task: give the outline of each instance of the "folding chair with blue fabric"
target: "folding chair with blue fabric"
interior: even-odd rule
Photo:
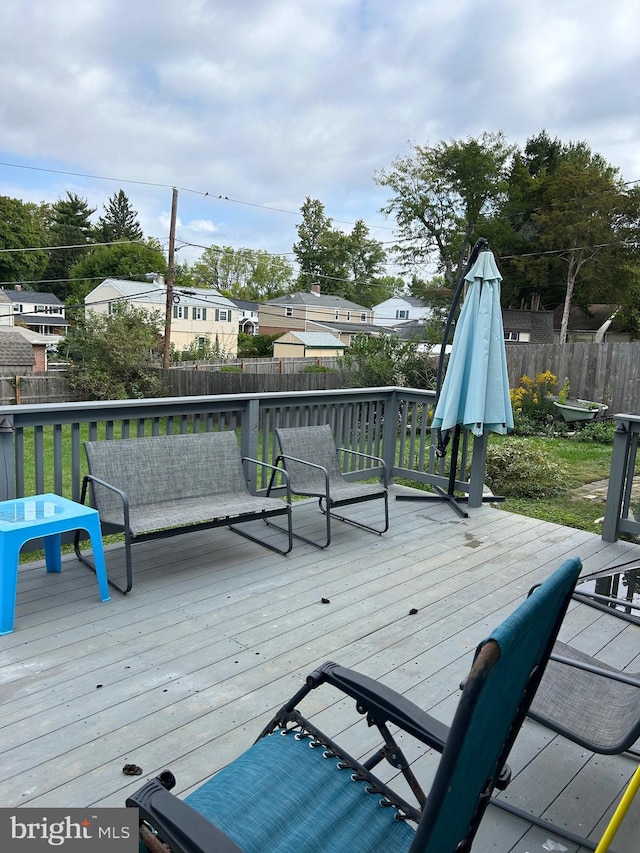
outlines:
[[[469,850],[494,788],[507,785],[509,774],[505,762],[541,678],[582,564],[571,558],[542,584],[479,646],[450,728],[403,696],[366,676],[329,661],[310,674],[300,692],[285,704],[251,748],[182,801],[169,792],[175,781],[169,770],[149,782],[126,801],[138,809],[144,832],[151,830],[176,853],[238,853],[329,853],[343,851],[350,853],[462,853]],[[356,709],[381,735],[382,741],[367,758],[356,760],[303,716],[297,707],[309,693],[324,684],[331,685],[356,701]],[[420,754],[431,748],[442,754],[429,794],[425,794],[400,746],[405,734],[417,739]],[[392,784],[385,781],[390,774],[396,777]]]

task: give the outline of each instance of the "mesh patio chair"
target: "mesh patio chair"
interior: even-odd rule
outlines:
[[[640,750],[635,746],[640,736],[640,673],[624,672],[570,645],[558,641],[555,645],[545,672],[528,713],[531,718],[594,753],[610,755],[628,753],[640,758]],[[596,843],[532,815],[512,805],[498,801],[500,807],[584,847],[595,849]],[[577,592],[573,598],[588,606],[593,606],[608,614],[608,618],[618,618],[637,626],[637,617],[602,605],[606,596],[600,596],[594,604],[587,595]],[[627,630],[636,632],[640,636],[640,628],[632,627]],[[628,608],[634,608],[627,602],[618,602]]]
[[[336,446],[331,427],[326,425],[274,429],[280,450],[276,464],[281,464],[289,475],[291,494],[318,498],[320,510],[326,515],[326,536],[324,542],[318,542],[300,534],[294,534],[297,538],[321,548],[327,547],[331,541],[331,523],[332,517],[378,534],[386,532],[389,526],[386,464],[382,458]],[[381,498],[384,502],[384,521],[381,529],[336,513],[336,508]],[[383,471],[379,481],[375,483],[351,481],[345,477],[340,466],[339,453],[345,453],[365,462],[373,463]],[[359,474],[361,479],[374,476],[374,472],[364,467],[353,474]]]
[[[462,853],[469,850],[494,788],[508,785],[510,774],[505,762],[543,672],[581,567],[579,559],[568,560],[479,646],[450,728],[403,696],[368,677],[329,661],[310,674],[304,686],[284,705],[251,748],[182,801],[168,791],[175,781],[169,770],[149,782],[126,801],[137,808],[145,832],[150,828],[176,853],[238,853],[319,853],[400,853]],[[357,710],[382,737],[366,758],[356,759],[304,717],[298,707],[309,693],[326,683],[355,700]],[[401,747],[405,734],[417,740],[420,754],[431,748],[442,755],[427,797]],[[400,728],[399,738],[391,732]]]

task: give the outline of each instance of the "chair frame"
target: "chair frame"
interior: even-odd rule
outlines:
[[[640,749],[633,747],[640,737],[640,717],[636,723],[618,743],[606,748],[575,733],[561,722],[554,720],[531,707],[527,714],[530,718],[560,735],[596,754],[627,754],[636,758],[640,757]],[[627,674],[621,671],[600,666],[596,658],[591,658],[592,662],[578,659],[552,651],[549,660],[623,684],[627,684],[640,690],[640,677],[636,674]],[[596,850],[598,843],[556,825],[508,802],[494,798],[491,803],[502,810],[588,849]],[[632,610],[639,610],[640,606],[629,601],[592,593],[574,592],[571,599],[634,625],[640,625],[640,618],[632,613],[611,608],[613,604]],[[557,644],[560,649],[564,646],[571,648],[568,644]]]
[[[492,635],[479,645],[451,726],[444,724],[414,704],[411,700],[372,678],[329,661],[312,672],[301,689],[277,712],[255,742],[276,731],[310,739],[309,746],[318,746],[352,770],[354,783],[361,781],[370,787],[365,791],[382,797],[382,804],[395,808],[397,819],[418,822],[415,834],[407,844],[407,853],[455,853],[448,845],[454,843],[456,853],[468,853],[494,788],[505,788],[511,778],[506,760],[541,679],[580,568],[580,561],[569,560],[557,571],[544,596],[525,609],[524,604]],[[168,770],[127,798],[126,805],[138,808],[141,823],[150,825],[175,853],[238,853],[237,844],[190,806],[169,793],[176,780]],[[325,683],[356,700],[356,710],[382,735],[382,745],[364,762],[356,760],[315,727],[296,707],[309,693]],[[394,726],[442,755],[429,795],[424,792],[391,730]],[[373,770],[385,760],[401,772],[416,800],[417,806],[408,802],[373,774]],[[499,695],[507,702],[501,718],[492,722]],[[450,816],[463,807],[463,824],[452,828]],[[488,750],[476,734],[491,725]],[[466,775],[472,765],[474,778],[470,786]],[[540,610],[551,606],[547,617],[540,619]],[[492,677],[504,657],[504,666]],[[447,839],[447,849],[442,848],[442,837]]]
[[[319,508],[326,518],[326,532],[324,541],[320,542],[298,533],[293,533],[293,537],[322,549],[328,547],[331,542],[331,518],[335,519],[379,535],[384,534],[389,528],[388,492],[387,487],[387,466],[384,458],[347,448],[335,446],[336,455],[342,453],[375,462],[382,468],[381,481],[383,485],[383,492],[367,495],[361,495],[350,498],[336,499],[331,497],[331,479],[328,469],[320,464],[281,452],[274,461],[277,471],[287,471],[286,462],[292,462],[301,464],[323,473],[324,491],[296,489],[294,485],[290,484],[292,494],[308,497],[317,497]],[[384,498],[384,524],[382,529],[336,513],[333,509],[379,498]],[[266,494],[268,498],[271,494],[277,475],[275,470],[271,475]],[[366,467],[350,473],[367,473]],[[278,442],[280,431],[277,427],[275,431]],[[279,527],[269,521],[270,526]]]

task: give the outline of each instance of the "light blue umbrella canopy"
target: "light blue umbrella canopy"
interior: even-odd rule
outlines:
[[[436,406],[432,427],[444,431],[453,429],[457,425],[472,431],[475,436],[482,436],[485,430],[503,434],[513,427],[513,418],[509,389],[500,298],[501,275],[497,267],[493,253],[488,250],[480,252],[476,261],[465,277],[469,287],[456,326],[447,370]]]

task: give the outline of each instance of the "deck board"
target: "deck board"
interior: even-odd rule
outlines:
[[[297,689],[307,672],[326,659],[335,659],[385,681],[443,720],[450,720],[476,644],[522,600],[530,586],[548,576],[567,556],[580,555],[587,573],[640,557],[640,545],[603,542],[599,536],[483,506],[462,520],[443,502],[399,502],[390,500],[391,529],[382,537],[336,522],[331,546],[323,551],[301,542],[285,558],[221,528],[134,546],[135,587],[127,597],[113,591],[110,603],[99,602],[95,578],[71,555],[64,557],[62,575],[47,574],[41,562],[20,567],[15,632],[0,639],[0,802],[7,806],[117,806],[141,783],[122,774],[125,762],[140,764],[146,778],[171,765],[178,778],[178,792],[187,792],[246,748],[282,702]],[[581,822],[598,837],[635,766],[631,759],[594,757],[528,720],[509,759],[516,777],[504,796],[580,829]],[[619,665],[640,668],[640,628],[627,629],[578,604],[568,614],[560,636]],[[540,850],[545,832],[491,808],[480,830],[473,852]],[[368,734],[352,726],[347,701],[319,690],[307,702],[327,729],[335,726],[364,750]],[[296,527],[311,535],[323,535],[324,520],[312,503],[295,505]],[[413,755],[419,773],[432,774],[437,758],[418,749]],[[620,838],[640,832],[640,809],[634,805]],[[108,565],[123,567],[122,547],[107,547]],[[372,509],[362,504],[353,513],[369,519]],[[259,524],[260,535],[283,536]],[[393,486],[393,493],[411,491]]]

